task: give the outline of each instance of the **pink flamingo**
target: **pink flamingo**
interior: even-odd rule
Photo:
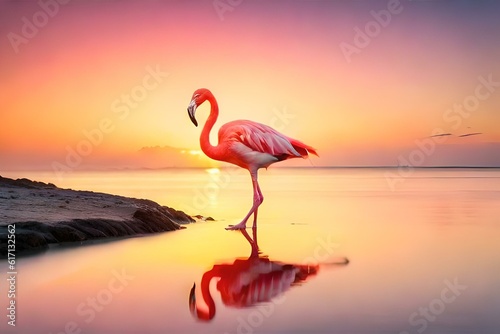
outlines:
[[[209,157],[215,160],[224,161],[234,164],[248,170],[251,176],[253,187],[253,204],[250,210],[240,223],[226,228],[230,230],[245,229],[247,220],[254,214],[253,227],[256,228],[258,209],[264,199],[258,183],[258,169],[269,166],[276,162],[298,157],[307,158],[310,153],[318,155],[314,148],[280,133],[269,126],[248,120],[237,120],[225,124],[218,130],[218,146],[211,146],[209,138],[210,132],[218,117],[219,110],[217,102],[213,94],[207,89],[201,89],[195,90],[187,110],[190,118],[194,125],[198,126],[195,114],[197,107],[207,100],[211,103],[210,114],[203,128],[200,138],[200,145],[203,152]]]
[[[207,309],[200,307],[196,297],[196,284],[191,288],[189,296],[189,308],[194,318],[203,321],[210,321],[216,316],[216,306],[210,290],[210,284],[213,279],[217,280],[216,286],[222,301],[226,306],[238,308],[250,307],[261,303],[268,302],[280,295],[284,294],[292,287],[300,285],[318,273],[320,264],[295,264],[272,261],[267,257],[259,255],[259,249],[257,243],[257,231],[256,227],[253,231],[253,240],[244,229],[240,230],[250,244],[252,250],[250,256],[246,259],[237,259],[232,263],[215,264],[213,268],[203,274],[201,281],[201,289],[203,301]],[[346,265],[350,262],[344,257],[340,262],[333,262],[328,265],[341,266]]]

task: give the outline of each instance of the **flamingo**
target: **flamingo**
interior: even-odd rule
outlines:
[[[258,209],[264,199],[258,183],[258,169],[268,167],[274,163],[293,158],[307,158],[310,153],[318,156],[316,149],[303,143],[282,134],[267,125],[247,120],[237,120],[224,124],[218,131],[218,146],[212,146],[209,139],[211,130],[218,118],[219,110],[217,102],[213,94],[208,89],[202,88],[196,90],[187,109],[190,118],[194,125],[199,126],[195,116],[196,109],[203,103],[208,100],[211,106],[210,113],[202,130],[200,138],[200,145],[203,152],[209,157],[215,160],[227,162],[248,170],[251,176],[253,188],[253,203],[251,209],[241,222],[235,225],[230,225],[225,229],[230,230],[245,229],[249,217],[254,214],[253,227],[257,227],[257,219]]]
[[[189,296],[189,309],[194,318],[203,321],[211,321],[215,316],[216,312],[215,303],[210,291],[210,284],[213,279],[217,280],[216,287],[221,296],[221,300],[226,306],[238,308],[249,307],[267,302],[287,292],[291,288],[302,284],[318,273],[320,264],[302,264],[286,263],[278,261],[272,261],[266,256],[260,255],[257,240],[257,229],[253,229],[253,240],[243,228],[241,232],[251,245],[251,255],[246,259],[237,259],[232,263],[215,264],[213,268],[204,273],[201,280],[201,288],[203,303],[206,304],[207,310],[200,307],[196,297],[196,283],[192,286]],[[342,258],[338,261],[323,265],[338,266],[346,266],[349,262],[348,258]]]

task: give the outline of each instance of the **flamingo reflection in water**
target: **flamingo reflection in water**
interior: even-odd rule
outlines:
[[[215,264],[211,270],[204,273],[201,282],[201,293],[208,310],[200,308],[196,299],[196,283],[192,288],[189,295],[189,306],[192,316],[203,321],[209,321],[213,319],[216,313],[215,304],[210,292],[210,284],[213,278],[219,279],[216,286],[221,295],[222,302],[227,306],[238,308],[249,307],[269,301],[285,292],[293,286],[299,285],[318,273],[321,264],[292,264],[276,261],[272,261],[266,256],[261,256],[257,242],[257,229],[253,227],[253,240],[244,229],[240,230],[251,246],[251,255],[246,259],[237,259],[231,264]],[[331,266],[342,266],[350,263],[346,257],[339,260],[325,264]]]

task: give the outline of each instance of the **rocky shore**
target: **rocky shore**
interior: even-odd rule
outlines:
[[[89,240],[140,235],[182,229],[182,225],[196,221],[192,217],[184,213],[149,200],[131,198],[88,191],[80,191],[59,188],[55,185],[23,179],[14,180],[0,176],[0,258],[7,258],[7,250],[8,238],[15,223],[15,248],[17,254],[39,251],[48,248],[49,244],[72,242],[81,242]]]

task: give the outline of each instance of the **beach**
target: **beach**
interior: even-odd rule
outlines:
[[[2,243],[0,250],[2,257],[7,257],[7,230],[9,226],[15,226],[15,249],[18,254],[41,251],[47,248],[50,243],[57,243],[85,242],[89,240],[141,235],[151,233],[181,229],[183,224],[194,222],[195,220],[183,213],[167,207],[163,207],[151,201],[93,192],[58,188],[53,184],[34,181],[26,179],[12,179],[0,177],[0,239]]]

